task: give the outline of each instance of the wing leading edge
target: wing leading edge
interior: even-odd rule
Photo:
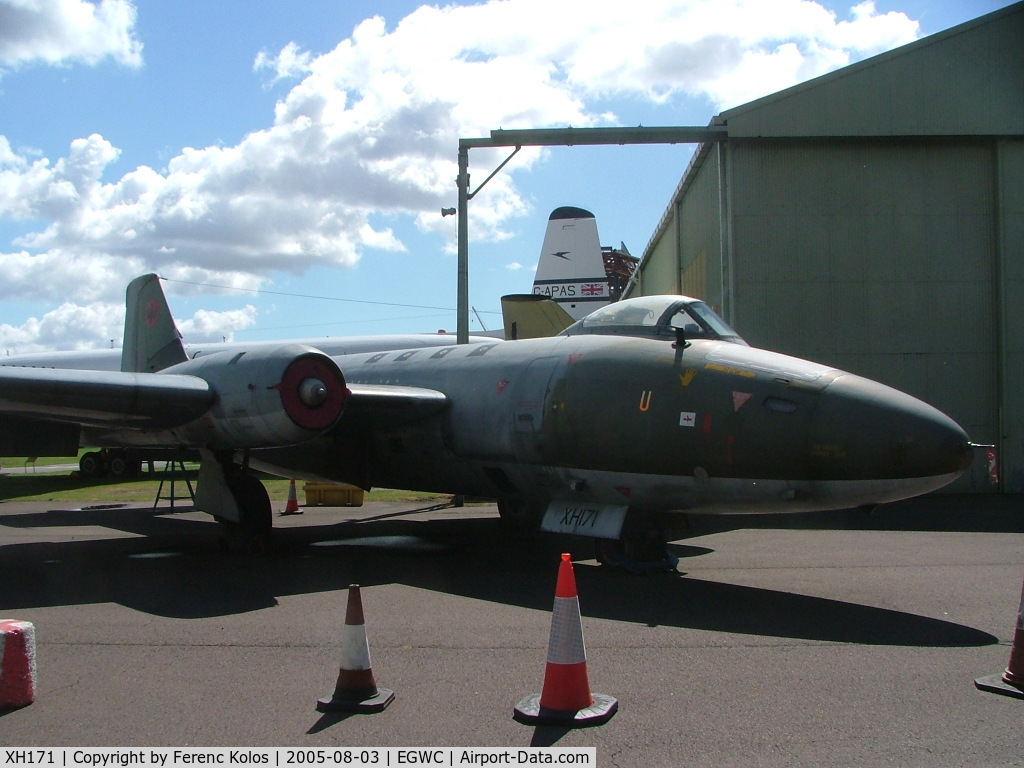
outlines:
[[[80,424],[85,426],[121,427],[133,429],[164,429],[184,424],[197,418],[207,411],[215,401],[216,394],[208,382],[195,376],[164,374],[145,374],[121,372],[0,367],[0,412],[25,417]]]
[[[21,417],[112,429],[170,429],[193,421],[209,411],[218,398],[217,392],[209,382],[194,375],[0,367],[0,413]],[[387,385],[351,384],[345,408],[350,417],[370,420],[385,419],[390,423],[400,420],[415,420],[440,411],[449,404],[447,396],[436,390],[414,387]]]

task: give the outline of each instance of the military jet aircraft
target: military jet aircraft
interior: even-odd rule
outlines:
[[[844,371],[749,346],[703,302],[682,296],[650,296],[611,303],[554,337],[331,356],[305,344],[257,345],[187,359],[156,275],[144,275],[129,284],[122,372],[0,367],[0,429],[28,431],[72,451],[82,443],[199,449],[202,457],[195,506],[220,520],[233,547],[261,548],[271,537],[272,515],[267,493],[251,469],[288,477],[496,498],[503,519],[637,546],[653,540],[664,551],[665,531],[677,511],[730,512],[797,512],[882,504],[938,489],[965,472],[973,455],[965,432],[942,412],[906,394]]]

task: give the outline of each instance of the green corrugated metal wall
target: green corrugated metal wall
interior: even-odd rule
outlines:
[[[690,167],[642,264],[642,294],[664,293],[699,279],[700,259],[707,263],[703,298],[716,305],[751,343],[831,364],[890,384],[932,403],[957,419],[976,442],[999,444],[1004,492],[1024,493],[1024,44],[1024,7],[1022,3],[970,23],[723,114],[730,137]],[[951,491],[993,491],[982,454],[970,472]]]

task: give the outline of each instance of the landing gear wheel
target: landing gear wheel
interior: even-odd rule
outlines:
[[[538,508],[537,504],[519,496],[506,496],[497,499],[497,507],[502,523],[512,529],[523,530],[535,528],[539,525],[543,510]]]
[[[624,541],[626,554],[630,558],[643,563],[663,561],[667,551],[667,541],[661,529],[653,527],[648,527],[628,532]]]
[[[593,542],[595,558],[599,564],[613,567],[617,565],[622,558],[624,552],[622,542],[617,540],[613,540],[600,538],[594,538]]]
[[[229,483],[230,490],[239,509],[240,522],[220,520],[225,539],[225,545],[229,551],[256,554],[264,554],[270,551],[272,538],[272,511],[268,494],[263,484],[254,476],[244,473],[239,473]]]
[[[675,571],[679,558],[667,550],[667,541],[663,532],[660,528],[649,526],[622,531],[620,540],[594,539],[595,558],[603,565],[621,568],[627,572],[641,574]]]

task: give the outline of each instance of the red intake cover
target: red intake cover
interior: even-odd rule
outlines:
[[[320,430],[328,428],[335,423],[343,411],[345,402],[350,393],[340,371],[330,358],[314,354],[299,356],[289,364],[282,376],[281,382],[274,387],[279,391],[285,412],[298,426],[311,430]],[[312,408],[303,402],[299,394],[302,383],[311,377],[323,383],[327,391],[327,397],[321,405]]]

